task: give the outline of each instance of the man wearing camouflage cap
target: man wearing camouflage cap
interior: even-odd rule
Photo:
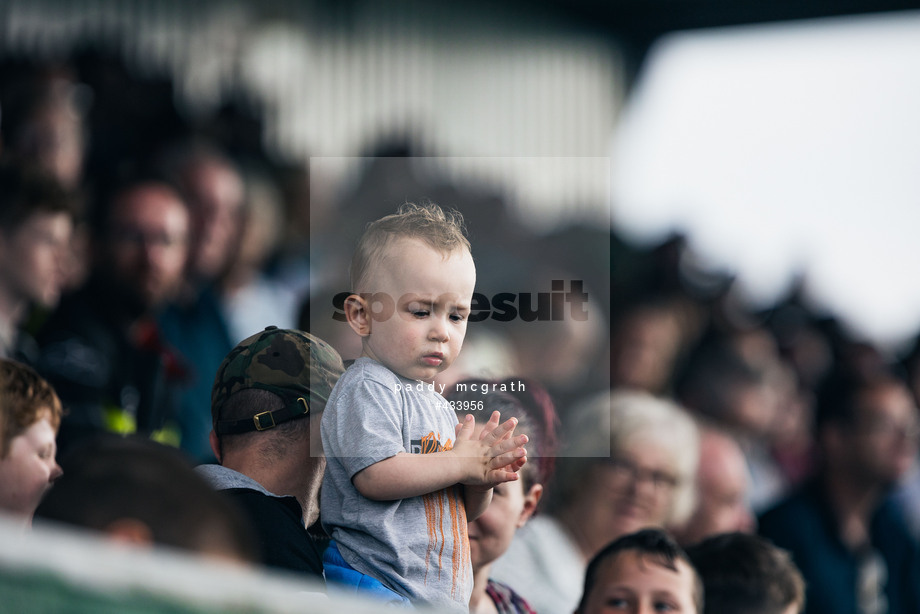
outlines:
[[[344,368],[340,355],[325,342],[304,332],[270,327],[240,342],[225,358],[218,370],[212,391],[212,425],[209,441],[219,463],[199,466],[198,471],[216,488],[224,491],[239,502],[251,521],[261,543],[263,560],[267,565],[314,576],[322,581],[322,552],[328,540],[320,536],[318,494],[325,466],[319,434],[320,420],[328,396]]]

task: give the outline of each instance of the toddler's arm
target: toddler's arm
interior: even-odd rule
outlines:
[[[491,501],[494,485],[503,482],[519,479],[518,472],[527,461],[526,455],[515,458],[508,464],[493,470],[493,480],[486,484],[464,483],[464,503],[468,522],[472,521],[481,515],[488,507]],[[495,410],[479,436],[483,439],[495,431],[500,419],[499,413]],[[463,423],[457,425],[457,442],[461,441],[461,436],[464,428],[475,427],[475,422],[471,415],[466,415]],[[512,437],[514,431],[509,431],[502,435],[496,434],[497,439],[493,445],[500,443]],[[513,418],[507,422],[514,420],[516,426],[517,420]]]
[[[486,505],[493,485],[518,478],[516,471],[527,457],[523,446],[527,441],[527,435],[512,436],[517,421],[513,418],[499,425],[499,412],[495,412],[479,438],[473,440],[474,424],[472,416],[468,416],[458,430],[454,447],[450,450],[429,454],[400,453],[369,466],[355,474],[351,482],[364,497],[376,500],[393,500],[424,495],[459,483],[485,492]]]

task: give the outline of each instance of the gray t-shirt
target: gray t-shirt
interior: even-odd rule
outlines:
[[[413,601],[425,602],[452,611],[467,612],[473,581],[462,487],[456,485],[427,495],[392,501],[373,501],[362,496],[352,484],[352,477],[362,469],[400,453],[430,453],[452,448],[457,417],[444,399],[427,384],[403,378],[371,359],[362,357],[346,370],[332,391],[322,418],[322,437],[327,464],[321,495],[321,517],[325,528],[337,544],[343,558],[355,569],[378,580]]]

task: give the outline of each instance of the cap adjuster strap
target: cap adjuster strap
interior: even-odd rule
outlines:
[[[218,421],[214,428],[218,434],[237,434],[255,431],[265,431],[285,422],[309,415],[309,405],[304,397],[298,397],[295,402],[289,404],[284,407],[274,411],[266,411],[256,414],[252,418],[232,421]]]
[[[267,430],[276,426],[273,413],[270,411],[265,411],[253,416],[253,422],[257,431]],[[262,423],[267,415],[268,420],[267,424]]]

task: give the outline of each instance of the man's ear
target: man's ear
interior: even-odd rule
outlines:
[[[371,334],[371,325],[372,317],[366,299],[357,294],[351,294],[345,300],[344,309],[347,321],[353,330],[360,336],[365,337]]]
[[[209,434],[209,442],[211,449],[219,464],[222,461],[220,451],[221,446],[217,435],[215,431],[211,430]]]
[[[529,519],[534,513],[542,496],[544,488],[542,484],[533,484],[525,495],[523,508],[517,523],[517,528],[524,526]]]
[[[154,544],[153,534],[150,528],[144,523],[138,520],[131,518],[122,518],[113,521],[106,526],[104,530],[108,538],[116,542],[130,544],[138,546],[150,546]]]

